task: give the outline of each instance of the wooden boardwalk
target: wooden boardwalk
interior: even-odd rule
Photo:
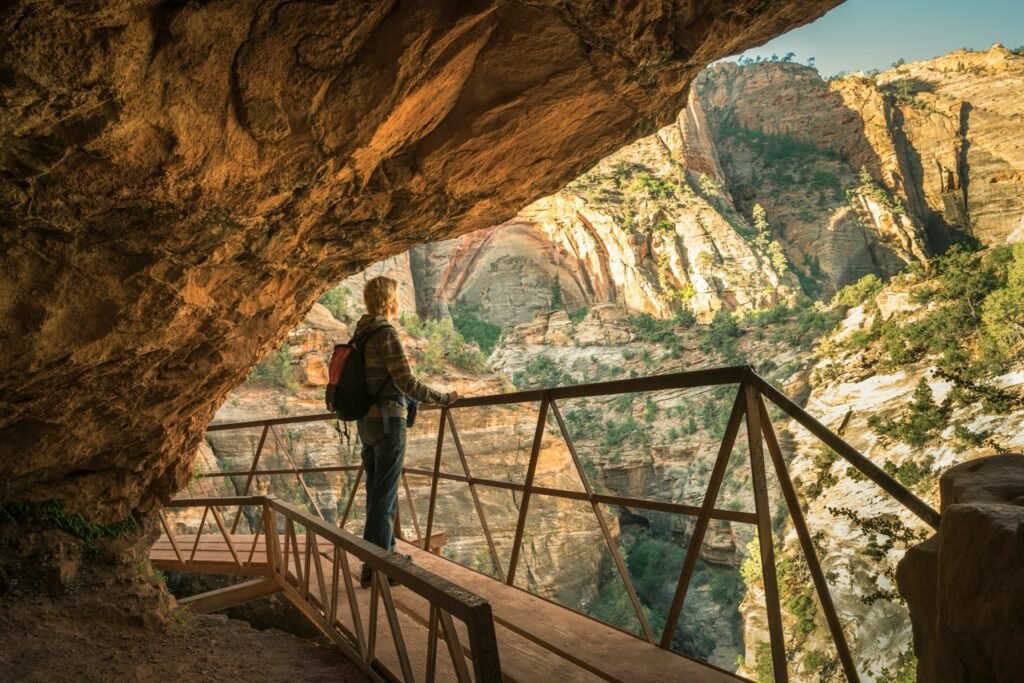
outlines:
[[[636,683],[678,681],[697,683],[741,680],[732,675],[660,648],[628,634],[401,541],[397,550],[412,557],[415,565],[487,600],[492,608],[503,679],[511,681],[627,681]],[[324,581],[296,575],[296,569],[289,569],[289,581],[299,588],[284,590],[269,574],[266,544],[254,535],[232,534],[230,548],[224,537],[213,533],[200,536],[176,535],[173,543],[164,533],[150,551],[153,567],[163,570],[259,577],[245,582],[241,589],[211,592],[192,602],[199,611],[213,611],[283,590],[301,611],[304,603],[317,608],[350,603],[342,572],[335,568],[335,559],[346,560],[350,571],[357,573],[362,564],[352,554],[343,559],[326,550],[318,550]],[[397,585],[390,592],[402,634],[397,637],[385,619],[381,628],[373,627],[380,615],[371,603],[371,590],[356,588],[352,593],[359,610],[337,609],[338,626],[350,634],[362,634],[366,623],[376,638],[375,656],[392,672],[403,672],[400,649],[408,651],[408,665],[415,680],[431,680],[430,643],[431,605],[423,596]],[[436,680],[464,680],[457,668],[463,658],[467,670],[471,670],[469,647],[461,647],[460,658],[434,657]],[[447,627],[457,631],[459,644],[471,642],[465,624],[448,618]],[[288,540],[282,535],[279,547],[286,548]]]

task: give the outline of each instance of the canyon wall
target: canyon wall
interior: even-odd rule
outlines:
[[[606,158],[559,192],[531,204],[506,224],[410,250],[412,284],[418,293],[417,309],[422,316],[444,316],[452,304],[468,308],[501,327],[529,321],[535,312],[562,307],[572,311],[598,303],[616,303],[630,310],[667,318],[685,308],[705,322],[720,308],[745,312],[793,298],[799,292],[821,299],[868,274],[890,277],[914,262],[925,263],[957,240],[996,244],[1022,240],[1020,116],[1013,97],[1024,82],[1024,59],[999,45],[986,52],[965,51],[875,74],[854,74],[826,81],[812,68],[781,60],[748,65],[721,63],[701,74],[676,122]]]

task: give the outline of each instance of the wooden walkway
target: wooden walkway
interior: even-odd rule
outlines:
[[[503,679],[511,681],[627,681],[636,683],[679,681],[697,683],[741,680],[732,675],[657,647],[621,631],[400,541],[398,551],[412,556],[415,565],[487,600],[492,608]],[[231,548],[222,536],[212,534],[200,536],[176,535],[173,543],[164,533],[150,551],[153,566],[161,570],[263,577],[243,582],[244,588],[211,592],[192,602],[199,611],[214,611],[284,590],[273,578],[266,578],[269,568],[265,543],[254,535],[231,534]],[[415,680],[429,680],[431,605],[425,598],[398,585],[391,592],[401,631],[398,639],[387,625],[373,629],[378,640],[374,653],[391,672],[403,671],[395,640],[403,641]],[[311,581],[289,569],[289,580],[300,586],[304,581],[309,591],[304,597],[301,590],[287,596],[301,609],[297,596],[314,606],[343,605],[350,601],[331,552],[319,550],[325,581]],[[354,594],[362,624],[375,623],[379,615],[371,606],[371,590],[355,589]],[[455,659],[434,656],[437,680],[461,680]],[[354,610],[337,609],[338,624],[350,633],[362,633],[363,626],[354,620]],[[460,643],[470,642],[465,624],[450,618],[447,628],[455,628]],[[357,573],[362,563],[350,554],[347,566]],[[462,654],[469,670],[469,647],[462,647]],[[286,548],[287,541],[282,535],[279,545]]]

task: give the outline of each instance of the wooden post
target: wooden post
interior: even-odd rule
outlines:
[[[485,602],[473,608],[466,622],[470,643],[471,656],[477,683],[500,683],[502,679],[499,654],[494,625],[492,610],[490,604]]]
[[[284,453],[295,475],[298,482],[305,493],[316,514],[321,519],[325,519],[312,493],[295,463],[289,451],[282,442],[276,431],[271,426],[271,431],[273,434],[276,442]]]
[[[349,515],[364,472],[364,466],[360,464],[355,481],[348,498],[339,527],[340,528],[344,529],[346,523]]]
[[[593,490],[562,417],[556,401],[552,399],[550,405],[584,488],[588,500],[595,514],[604,539],[620,577],[623,582],[645,637],[651,643],[655,642],[654,634],[644,613],[627,568],[620,554],[616,548],[609,527],[599,504],[595,501]]]
[[[204,529],[207,516],[211,506],[204,506],[203,514],[201,518],[200,524],[197,530],[197,534],[189,558],[189,562],[194,560]]]
[[[484,535],[493,564],[498,575],[498,580],[504,581],[505,577],[479,497],[476,487],[471,476],[467,458],[464,452],[451,411],[447,411],[448,422],[460,461],[466,478],[471,495]]]
[[[243,495],[249,495],[252,482],[254,479],[258,464],[266,439],[270,426],[269,424],[265,424],[263,428],[246,481],[243,491]],[[244,505],[240,505],[237,515],[231,527],[231,534],[235,533],[242,515]]]
[[[209,508],[213,515],[218,528],[223,537],[235,563],[240,567],[243,565],[236,550],[234,544],[221,516],[214,505]],[[242,505],[238,508],[241,512]]]
[[[435,683],[436,679],[437,659],[438,617],[438,608],[432,603],[429,608],[427,642],[427,656],[425,678],[427,683]]]
[[[184,560],[176,540],[175,535],[172,531],[171,527],[167,521],[163,509],[159,513],[160,522],[168,538],[177,559],[179,563],[184,563]]]
[[[412,683],[414,678],[408,652],[391,593],[387,576],[378,571],[376,575],[386,615],[390,628],[395,648],[403,674],[403,680]]]
[[[745,407],[747,430],[758,535],[768,621],[774,678],[777,683],[785,683],[788,679],[784,636],[778,590],[774,552],[774,544],[765,470],[759,407],[759,394],[753,385],[744,383]]]
[[[847,679],[855,683],[860,680],[822,569],[798,499],[784,460],[781,448],[764,403],[759,396],[759,410],[763,432],[770,456],[773,462],[784,498],[792,520],[825,616]]]
[[[546,422],[547,411],[550,397],[546,391],[540,403],[538,420],[525,482],[525,486],[522,496],[519,514],[506,583],[513,586],[515,578],[525,527],[531,494]]]
[[[355,594],[355,583],[349,563],[347,554],[343,549],[337,557],[340,561],[345,585],[345,589],[353,622],[353,629],[355,632],[359,653],[365,657],[368,649],[367,644],[362,625],[361,614]]]
[[[857,469],[905,507],[934,529],[938,529],[941,522],[941,515],[880,467],[826,427],[765,380],[750,371],[751,380],[766,397],[825,444],[850,463]]]
[[[276,518],[274,510],[270,507],[268,503],[264,503],[263,517],[265,529],[264,533],[266,542],[267,561],[271,569],[271,573],[283,577],[282,562],[276,526]]]
[[[410,488],[404,470],[401,476],[411,519],[417,538],[422,538],[422,535]]]
[[[245,564],[250,565],[252,564],[256,549],[263,533],[264,524],[263,522],[264,508],[261,507],[257,518],[256,531]],[[267,558],[268,566],[270,562],[269,554]]]
[[[744,397],[742,384],[733,405],[733,406],[700,511],[697,516],[693,533],[690,540],[673,599],[668,612],[660,643],[662,649],[671,649],[672,638],[680,617],[687,592],[693,574],[703,541],[728,464],[744,412]]]
[[[429,503],[425,538],[423,540],[424,549],[430,553],[429,542],[432,532],[435,513],[437,491],[438,485],[438,477],[443,449],[445,425],[448,408],[442,406],[441,411],[433,473],[431,484],[431,490]]]

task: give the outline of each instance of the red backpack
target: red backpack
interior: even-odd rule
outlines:
[[[357,420],[365,417],[374,402],[375,397],[370,395],[365,378],[365,345],[376,333],[384,329],[392,329],[391,325],[383,324],[353,337],[348,343],[335,345],[329,366],[329,382],[324,393],[327,409],[334,412],[340,420],[347,421]]]

